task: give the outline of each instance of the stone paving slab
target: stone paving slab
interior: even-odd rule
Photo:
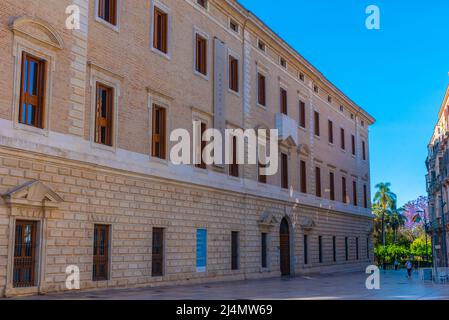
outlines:
[[[207,284],[152,288],[124,289],[117,289],[89,292],[76,292],[24,298],[28,299],[83,300],[207,300],[315,300],[443,300],[449,300],[449,284],[444,285],[421,281],[416,272],[412,279],[407,279],[405,271],[391,271],[385,272],[381,271],[381,290],[368,290],[365,286],[367,275],[363,273],[354,273],[327,275],[305,276],[290,278],[275,278],[271,279]]]

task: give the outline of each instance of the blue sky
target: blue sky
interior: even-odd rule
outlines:
[[[243,5],[255,14],[316,67],[332,82],[358,104],[378,120],[370,129],[371,173],[372,187],[379,182],[391,182],[393,191],[397,193],[399,205],[425,194],[425,162],[427,147],[449,79],[449,25],[447,15],[449,11],[449,0],[420,1],[392,0],[276,0],[239,0]],[[365,8],[370,5],[376,5],[380,8],[381,30],[369,30],[365,28]]]

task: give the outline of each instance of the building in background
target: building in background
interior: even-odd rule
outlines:
[[[449,224],[449,212],[448,208],[449,200],[448,196],[449,194],[449,150],[448,146],[449,138],[449,88],[448,88],[438,115],[438,120],[428,147],[428,156],[426,160],[427,171],[428,171],[426,178],[430,212],[429,223],[430,230],[432,237],[434,267],[448,267],[448,257],[447,244]]]
[[[375,120],[341,92],[314,67],[257,18],[238,3],[231,0],[96,0],[24,1],[3,0],[0,4],[0,85],[0,294],[8,296],[66,291],[66,270],[80,270],[81,289],[179,284],[355,270],[361,270],[372,263],[372,217],[370,207],[369,127]],[[169,161],[171,130],[182,128],[192,133],[192,120],[201,122],[197,135],[209,128],[280,128],[279,173],[273,176],[260,176],[257,165],[208,166],[204,164],[176,166]],[[81,29],[68,31],[66,8],[74,4],[81,9]]]

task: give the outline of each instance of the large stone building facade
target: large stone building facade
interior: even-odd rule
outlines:
[[[430,232],[432,239],[432,250],[434,267],[439,268],[448,268],[448,247],[449,215],[448,211],[449,195],[449,151],[448,147],[449,137],[449,88],[448,88],[438,114],[438,120],[434,128],[431,139],[428,146],[428,156],[426,160],[427,174],[426,178],[429,201],[429,217],[426,217],[426,231]]]
[[[23,1],[3,0],[0,4],[0,195],[0,294],[8,296],[66,291],[66,272],[80,270],[80,289],[147,286],[244,279],[313,273],[359,270],[372,263],[372,219],[370,207],[369,127],[375,120],[341,92],[314,67],[251,13],[234,0],[95,0]],[[170,161],[170,132],[178,127],[194,133],[193,121],[202,122],[201,128],[280,128],[279,155],[280,171],[274,176],[260,176],[257,165],[222,166],[176,165]],[[77,12],[79,16],[79,28],[70,28],[76,21]]]

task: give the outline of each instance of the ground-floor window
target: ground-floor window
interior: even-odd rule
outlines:
[[[359,260],[359,238],[356,238],[356,260]]]
[[[322,263],[323,261],[322,239],[322,236],[319,236],[318,240],[319,256],[319,263]]]
[[[164,233],[162,228],[153,228],[152,237],[152,276],[154,277],[159,276],[163,276],[163,257],[164,239],[163,235]]]
[[[18,221],[17,220],[15,230],[14,258],[13,281],[13,287],[30,287],[35,286],[36,260],[37,229],[37,222],[33,221]]]
[[[206,271],[207,259],[207,230],[203,229],[198,229],[197,231],[196,248],[196,262],[197,272],[204,272]]]
[[[231,254],[231,266],[232,270],[238,270],[239,268],[239,232],[234,232],[233,230],[231,237],[231,249],[232,253]]]
[[[267,268],[267,233],[262,233],[261,236],[261,254],[262,268]]]
[[[349,259],[349,250],[348,245],[349,247],[348,241],[348,237],[345,237],[345,260],[348,261]]]
[[[92,281],[103,281],[108,280],[109,276],[109,268],[110,234],[110,225],[95,225],[94,228],[93,268]]]
[[[369,244],[369,237],[367,237],[366,242],[366,258],[369,259],[370,259]]]
[[[304,235],[304,264],[308,264],[308,236],[306,235]]]
[[[333,236],[333,261],[336,262],[337,260],[336,244],[336,238],[337,237]]]

